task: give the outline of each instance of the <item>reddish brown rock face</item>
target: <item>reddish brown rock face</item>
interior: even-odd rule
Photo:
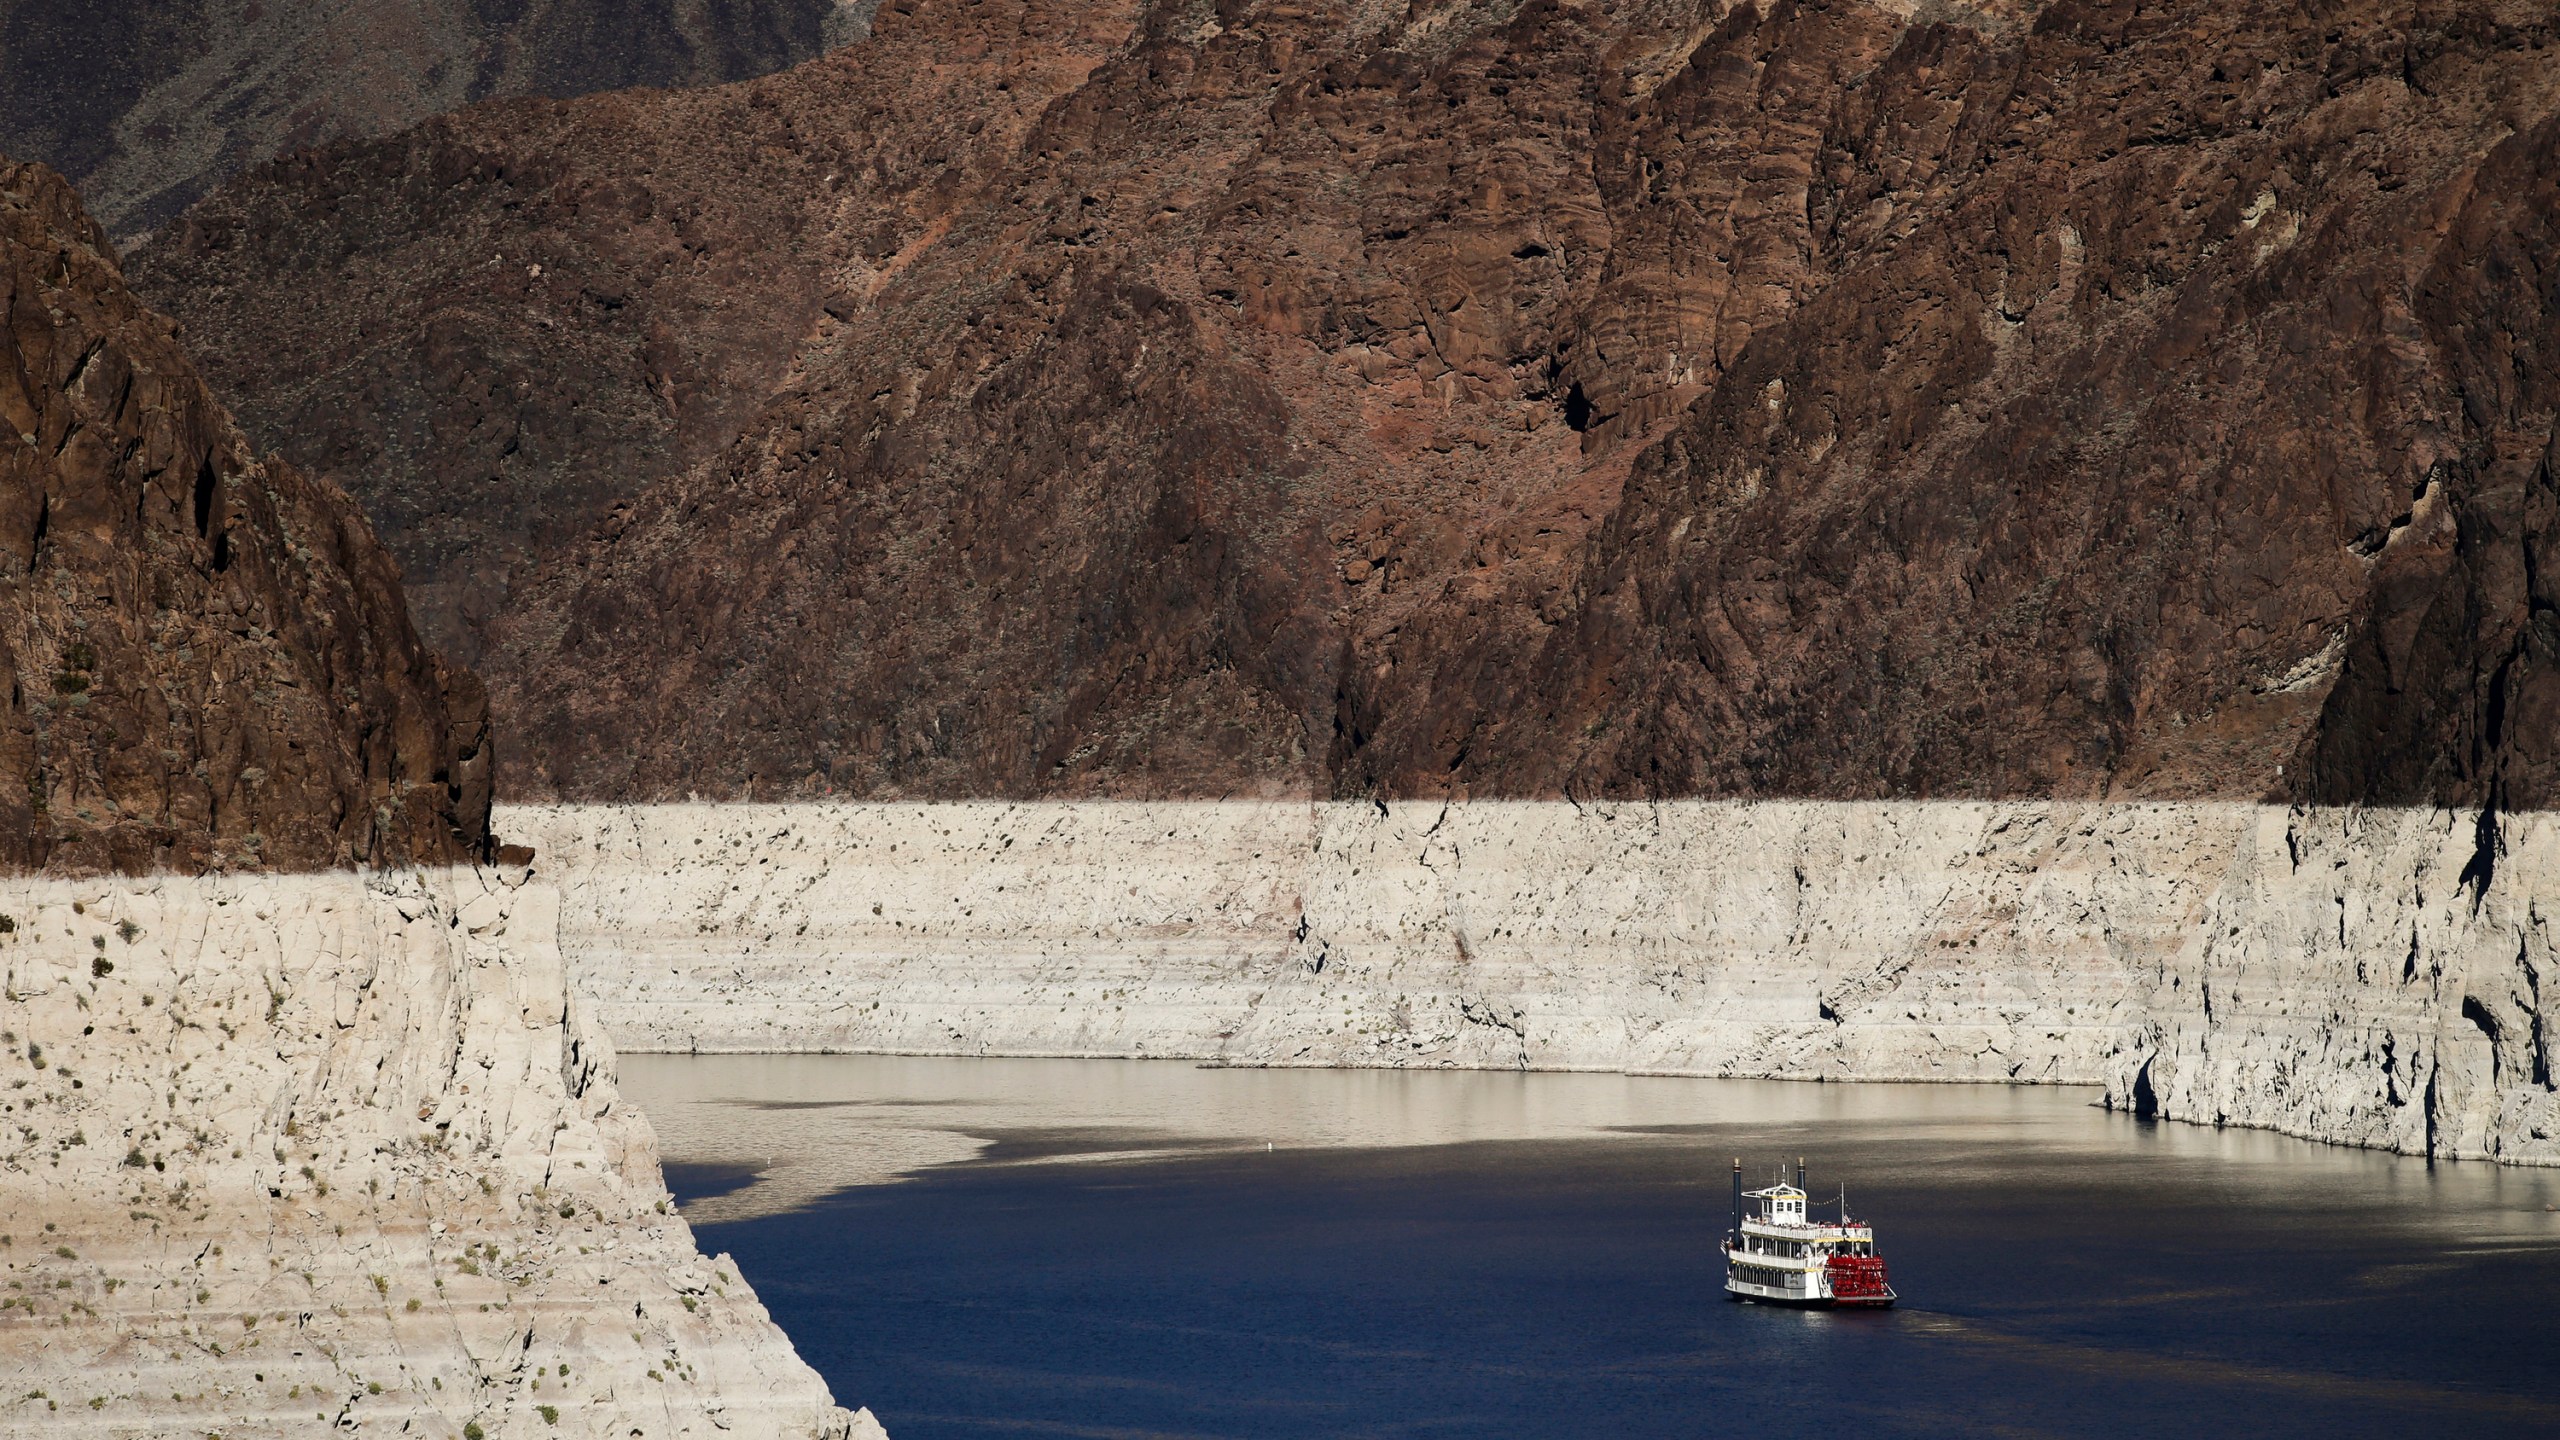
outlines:
[[[1919,22],[1879,4],[1414,6],[1382,21],[1347,7],[916,1],[884,10],[865,45],[729,91],[496,107],[250,176],[191,213],[141,263],[145,288],[213,340],[216,381],[288,454],[347,477],[418,578],[432,633],[482,648],[501,716],[526,737],[508,788],[527,794],[1630,794],[2268,796],[2549,801],[2551,735],[2552,204],[2560,39],[2544,6],[2219,5],[2005,4]]]
[[[170,322],[146,310],[127,292],[112,249],[63,181],[42,167],[0,161],[0,670],[8,686],[0,718],[0,868],[59,872],[318,868],[355,863],[438,862],[478,857],[488,848],[490,754],[485,699],[472,676],[447,671],[415,638],[400,595],[399,573],[345,493],[278,460],[259,461],[187,363]]]
[[[2346,7],[2316,28],[2285,7],[2197,7],[2175,19],[2122,6],[2055,4],[2026,31],[1912,30],[1836,104],[1818,168],[1799,196],[1811,225],[1809,293],[1755,327],[1716,383],[1645,456],[1577,573],[1572,615],[1531,652],[1477,645],[1449,620],[1410,635],[1399,660],[1439,672],[1409,691],[1377,694],[1373,774],[1418,784],[1479,724],[1483,782],[1639,793],[2269,795],[2324,799],[2493,799],[2504,773],[2512,804],[2555,799],[2548,603],[2552,324],[2554,89],[2550,16],[2457,6],[2408,18]],[[1500,688],[1532,706],[1449,705],[1506,665]]]

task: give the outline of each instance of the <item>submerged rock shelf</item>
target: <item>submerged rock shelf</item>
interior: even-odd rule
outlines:
[[[576,986],[623,1049],[1169,1057],[1248,1065],[1491,1067],[1784,1078],[2096,1083],[2114,1104],[2161,1116],[2439,1156],[2560,1164],[2542,978],[2555,964],[2536,896],[2560,867],[2551,820],[2434,809],[2290,808],[2247,804],[1945,803],[1129,803],[518,806],[499,818],[563,892],[561,939]]]

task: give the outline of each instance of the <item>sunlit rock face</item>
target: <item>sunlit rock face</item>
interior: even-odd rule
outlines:
[[[625,1049],[1180,1057],[1234,1064],[1509,1067],[1789,1078],[2081,1082],[2136,1112],[2406,1151],[2538,1163],[2560,1162],[2544,980],[2556,962],[2535,902],[2557,879],[2554,829],[2538,816],[2482,824],[2473,812],[2173,803],[1184,804],[1097,803],[506,808],[502,817],[563,889],[562,940],[578,987]]]
[[[2107,1073],[2109,1104],[2180,1119],[2256,1126],[2411,1153],[2560,1164],[2560,1094],[2555,1094],[2553,1059],[2560,1037],[2549,901],[2560,881],[2560,826],[2549,813],[2493,820],[2469,813],[2319,809],[2261,812],[2195,927],[2195,942],[2154,992],[2143,1031]]]
[[[725,1258],[704,1259],[668,1202],[649,1125],[614,1089],[611,1050],[569,995],[553,938],[557,896],[514,872],[469,869],[406,874],[0,881],[0,1027],[0,1266],[11,1308],[0,1310],[0,1433],[53,1435],[300,1434],[342,1423],[367,1433],[614,1436],[877,1436],[868,1415],[840,1411]]]

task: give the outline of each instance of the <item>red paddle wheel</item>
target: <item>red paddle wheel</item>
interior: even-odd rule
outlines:
[[[1881,1257],[1834,1254],[1829,1257],[1826,1267],[1834,1303],[1843,1306],[1881,1306],[1891,1304],[1895,1296],[1887,1282],[1885,1263]]]

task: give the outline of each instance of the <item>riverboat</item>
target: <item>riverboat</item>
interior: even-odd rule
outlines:
[[[1768,1188],[1744,1191],[1740,1159],[1734,1161],[1729,1231],[1722,1247],[1727,1258],[1726,1294],[1733,1300],[1809,1308],[1884,1308],[1899,1298],[1887,1280],[1884,1261],[1877,1255],[1872,1226],[1850,1218],[1842,1191],[1836,1223],[1822,1223],[1809,1217],[1804,1162],[1799,1158],[1793,1185],[1782,1177]]]

